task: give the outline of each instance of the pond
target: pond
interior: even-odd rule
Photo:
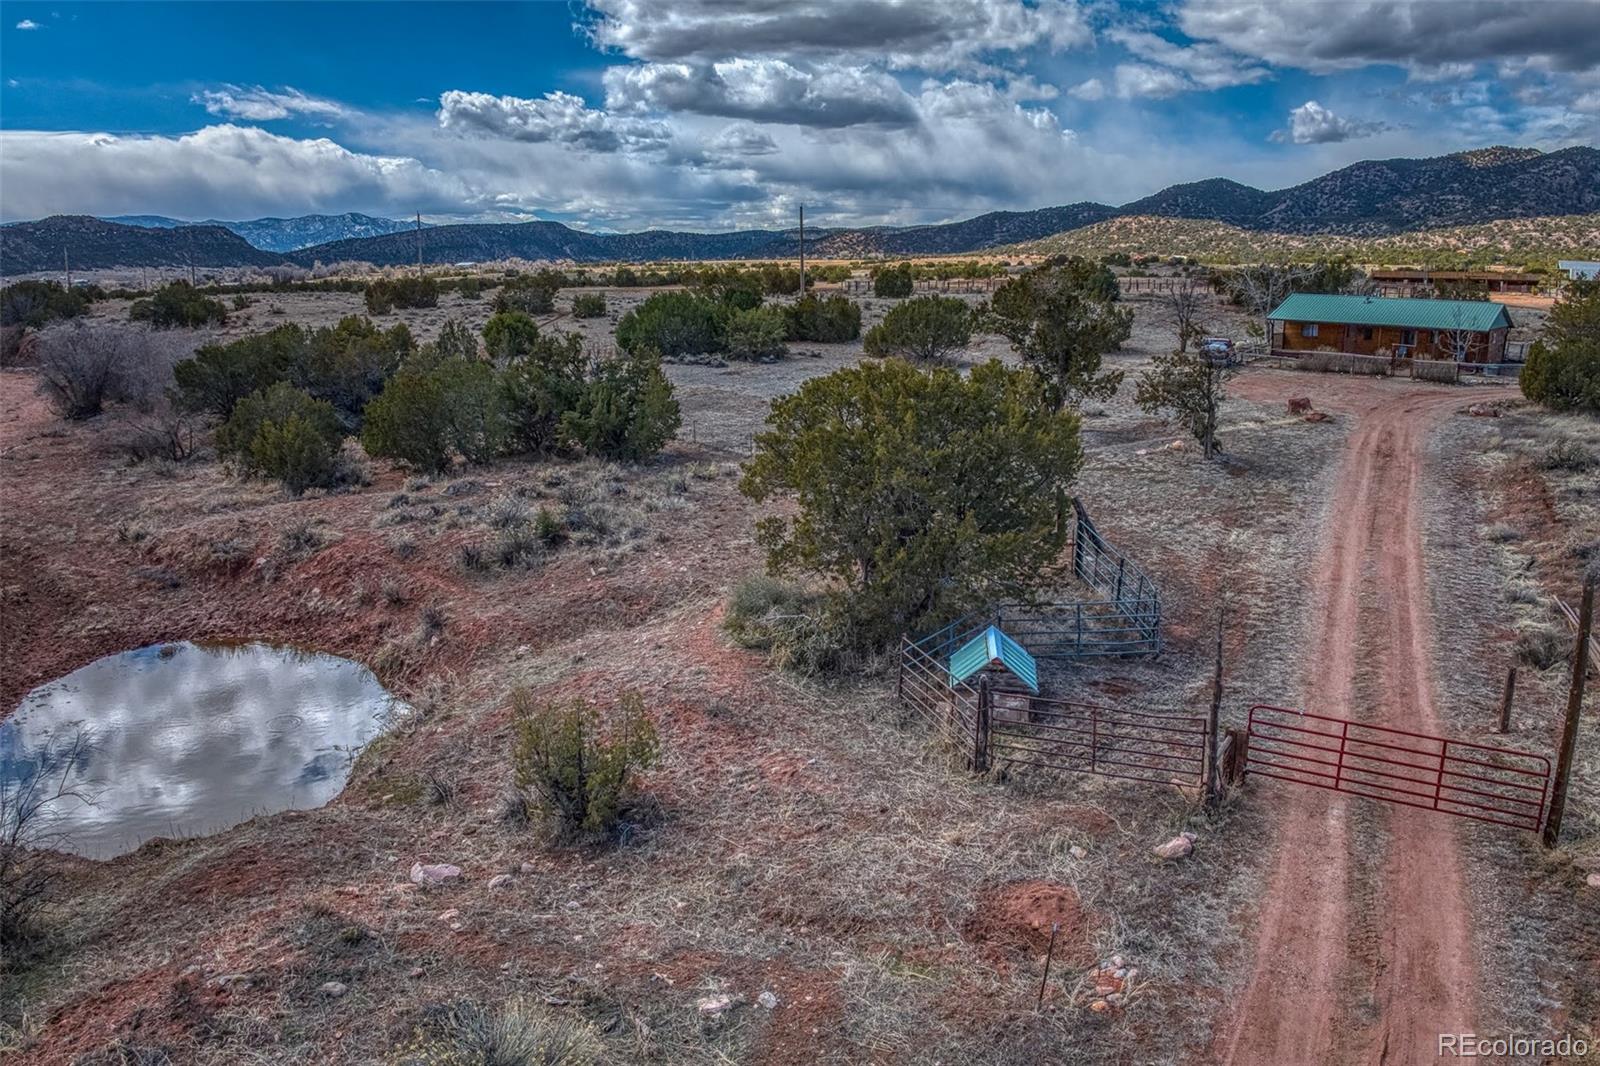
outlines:
[[[84,799],[69,797],[49,807],[50,846],[98,860],[131,851],[152,837],[181,837],[216,832],[265,813],[322,806],[342,790],[355,754],[402,707],[361,664],[329,655],[263,644],[184,644],[155,645],[104,658],[31,692],[0,728],[0,788],[15,798],[22,787],[45,771],[53,782],[65,771]]]

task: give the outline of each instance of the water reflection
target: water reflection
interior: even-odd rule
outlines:
[[[14,788],[39,768],[80,728],[88,741],[77,778],[93,802],[64,801],[55,811],[51,829],[63,833],[65,849],[97,859],[130,851],[148,838],[214,832],[262,813],[323,805],[343,788],[354,753],[374,735],[397,704],[363,665],[337,657],[259,644],[203,645],[155,645],[103,659],[29,693],[14,715],[0,726],[0,788]]]

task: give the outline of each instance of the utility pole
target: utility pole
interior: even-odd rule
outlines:
[[[416,215],[417,260],[418,272],[419,278],[423,277],[424,272],[423,265],[422,234],[422,227],[420,217],[420,211]]]
[[[1579,626],[1573,654],[1573,669],[1566,718],[1560,743],[1549,809],[1544,828],[1543,843],[1546,848],[1554,848],[1559,840],[1573,758],[1587,669],[1587,649],[1593,621],[1595,579],[1591,576],[1585,582],[1579,618]]]
[[[65,289],[69,292],[72,286],[72,282],[68,249],[64,243],[63,248],[63,258],[65,282]]]
[[[192,227],[186,227],[186,257],[188,261],[191,287],[197,287],[196,274],[193,251],[193,232]]]
[[[802,298],[806,294],[805,281],[805,257],[804,234],[804,208],[802,203],[799,208],[799,264],[800,286],[799,294]]]

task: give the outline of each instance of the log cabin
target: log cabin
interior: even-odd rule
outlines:
[[[1513,324],[1505,305],[1484,301],[1298,293],[1289,295],[1268,317],[1270,347],[1274,354],[1295,355],[1318,351],[1355,355],[1481,363],[1504,362],[1507,335]]]

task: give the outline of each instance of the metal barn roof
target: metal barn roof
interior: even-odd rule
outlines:
[[[1372,296],[1296,293],[1289,295],[1267,318],[1276,320],[1433,330],[1461,329],[1483,331],[1510,327],[1512,323],[1503,305],[1489,301],[1412,298],[1389,298]]]
[[[1039,694],[1037,666],[1033,657],[1019,644],[995,626],[991,625],[951,655],[950,663],[950,682],[952,686],[959,684],[990,665],[998,663],[1025,683],[1034,694]]]

